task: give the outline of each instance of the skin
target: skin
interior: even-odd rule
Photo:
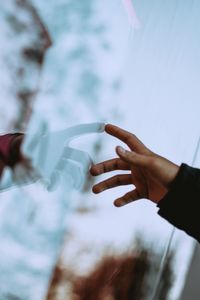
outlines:
[[[107,161],[104,161],[92,166],[90,170],[91,175],[96,176],[109,172],[119,170],[126,170],[130,172],[127,174],[119,174],[111,177],[93,186],[93,192],[96,194],[100,193],[108,189],[125,185],[133,185],[134,189],[114,201],[114,206],[120,207],[137,200],[145,198],[150,200],[155,203],[158,203],[166,194],[169,191],[170,187],[178,172],[180,167],[163,157],[162,157],[148,149],[135,135],[116,126],[109,124],[107,124],[105,128],[106,133],[118,139],[126,144],[129,148],[129,151],[119,146],[116,147],[116,151],[117,157]]]

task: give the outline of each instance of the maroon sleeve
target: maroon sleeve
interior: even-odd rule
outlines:
[[[12,134],[8,134],[0,136],[0,177],[2,173],[5,166],[9,166],[11,167],[15,165],[19,160],[20,158],[19,151],[19,147],[15,149],[14,149],[13,145],[17,137],[21,136],[23,134],[19,133],[16,133]]]

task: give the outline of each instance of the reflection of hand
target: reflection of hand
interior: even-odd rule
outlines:
[[[172,182],[175,178],[178,172],[179,168],[178,166],[166,159],[152,152],[134,135],[120,128],[110,124],[105,126],[105,131],[109,134],[119,139],[128,145],[131,151],[128,151],[119,146],[115,149],[119,157],[93,165],[90,171],[92,175],[96,176],[108,172],[118,170],[130,170],[130,174],[120,174],[109,178],[95,185],[93,188],[93,193],[99,193],[107,189],[123,185],[134,184],[135,189],[121,197],[115,200],[114,204],[119,207],[142,198],[146,198],[156,203],[163,198],[169,189]]]
[[[87,152],[77,149],[72,148],[70,144],[73,140],[87,134],[98,133],[104,132],[105,123],[92,123],[80,124],[61,130],[49,132],[48,125],[44,119],[36,114],[35,114],[30,123],[24,142],[22,146],[22,153],[27,157],[31,159],[31,162],[34,168],[40,176],[41,181],[49,191],[54,190],[58,185],[58,183],[67,181],[65,185],[66,189],[71,188],[79,189],[82,187],[90,166],[92,162],[90,156]]]

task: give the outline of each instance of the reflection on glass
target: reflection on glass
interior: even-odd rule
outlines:
[[[55,1],[13,1],[1,3],[2,42],[6,50],[1,59],[2,71],[2,116],[1,125],[2,131],[24,130],[27,134],[23,150],[29,156],[43,181],[53,192],[48,192],[38,181],[31,185],[21,186],[1,194],[0,215],[1,258],[0,267],[0,298],[28,300],[37,299],[58,300],[62,293],[62,299],[80,300],[87,299],[146,299],[155,293],[159,299],[177,299],[181,290],[193,246],[184,234],[176,231],[167,256],[165,246],[169,243],[172,227],[156,214],[156,207],[144,200],[121,209],[114,208],[111,201],[123,193],[123,189],[108,191],[97,197],[90,192],[95,179],[88,176],[88,169],[91,162],[88,152],[95,162],[113,157],[116,141],[104,133],[86,136],[81,133],[102,132],[100,123],[116,123],[141,137],[149,147],[178,163],[182,161],[191,163],[198,133],[199,89],[199,43],[196,37],[199,33],[199,3],[195,1],[180,3],[176,1],[114,1],[82,0]],[[82,186],[81,191],[75,191],[69,183],[72,178],[76,187]],[[70,140],[78,133],[82,134],[78,139]],[[185,264],[179,264],[184,257]],[[159,268],[162,260],[164,268]],[[95,125],[88,128],[86,124]]]

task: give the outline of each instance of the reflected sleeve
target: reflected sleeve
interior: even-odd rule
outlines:
[[[0,136],[0,177],[2,174],[3,170],[5,166],[9,166],[11,167],[13,166],[19,161],[20,157],[18,142],[15,148],[14,144],[16,140],[16,138],[22,135],[21,133],[15,133],[13,134],[8,134]]]
[[[183,163],[175,179],[172,184],[171,188],[164,198],[158,203],[159,210],[158,214],[167,220],[172,224],[178,228],[185,231],[188,234],[193,237],[200,242],[200,170],[196,168],[191,167]]]

